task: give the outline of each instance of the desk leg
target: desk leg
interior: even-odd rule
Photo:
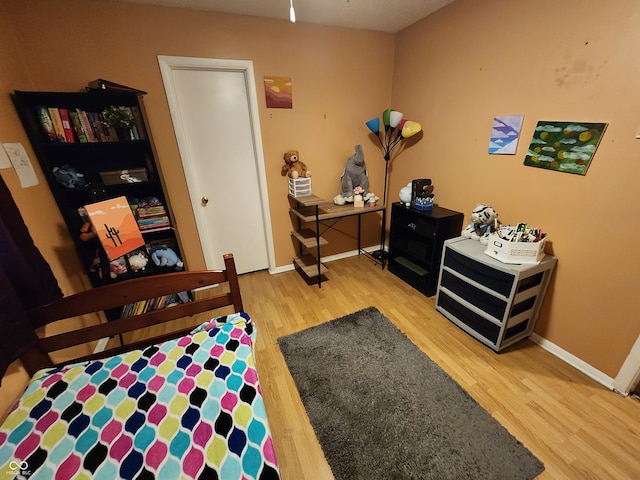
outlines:
[[[359,214],[357,215],[358,219],[357,239],[358,256],[359,255],[360,255],[362,250],[361,245],[361,219],[362,215],[360,214]]]
[[[317,204],[315,208],[316,214],[316,234],[317,252],[318,286],[320,289],[322,284],[321,265],[321,259],[320,236],[320,227],[319,212],[319,208]]]

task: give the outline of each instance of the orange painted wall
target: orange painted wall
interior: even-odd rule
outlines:
[[[640,256],[635,252],[640,232],[636,211],[640,202],[640,191],[638,187],[640,142],[635,136],[640,124],[640,97],[638,93],[640,33],[640,4],[635,0],[619,0],[605,4],[592,0],[517,2],[509,0],[459,0],[401,32],[397,37],[393,87],[393,105],[422,123],[425,133],[421,141],[393,162],[391,191],[396,192],[411,178],[432,177],[438,203],[469,214],[478,202],[488,203],[497,210],[503,223],[527,222],[543,227],[549,234],[550,250],[560,259],[545,306],[535,330],[541,336],[611,377],[615,377],[640,332],[636,302],[639,282]],[[524,160],[537,120],[605,122],[609,125],[585,177],[524,166]],[[488,145],[494,116],[524,114],[524,122],[516,155],[488,155]]]
[[[286,179],[280,176],[284,151],[298,149],[302,159],[313,172],[313,193],[329,199],[339,192],[342,170],[356,143],[363,143],[373,190],[382,190],[384,166],[377,146],[368,144],[364,121],[386,108],[390,102],[394,46],[392,34],[306,24],[172,8],[162,8],[104,0],[26,0],[19,2],[3,2],[0,6],[0,91],[0,140],[4,142],[22,142],[37,163],[8,94],[15,90],[58,91],[78,91],[95,78],[103,78],[147,91],[144,101],[161,169],[176,218],[185,260],[191,270],[205,267],[156,55],[166,55],[253,60],[254,67],[277,267],[289,265],[294,254]],[[21,188],[12,169],[0,170],[25,218],[36,243],[52,266],[66,295],[89,287],[74,252],[73,246],[43,177],[36,164],[41,185],[25,189]],[[267,109],[263,89],[263,76],[287,76],[293,79],[293,110]],[[329,232],[330,245],[323,250],[323,256],[356,249],[355,239]],[[363,245],[375,245],[379,240],[379,223],[370,218]],[[349,219],[340,222],[341,229],[355,236],[357,223]],[[6,377],[1,392],[6,392],[6,384],[22,383]],[[229,200],[242,201],[242,192],[238,192],[238,198]]]
[[[293,252],[286,179],[280,176],[284,151],[298,149],[302,159],[314,173],[313,184],[315,194],[331,199],[339,190],[339,178],[347,158],[353,153],[355,144],[366,140],[364,119],[386,106],[390,100],[393,56],[393,38],[391,34],[299,24],[289,22],[174,8],[162,8],[111,1],[70,0],[54,3],[43,0],[29,0],[13,7],[16,32],[30,79],[29,85],[16,85],[15,88],[62,91],[80,89],[91,79],[104,78],[148,91],[144,101],[161,168],[175,215],[186,262],[190,270],[205,267],[156,55],[168,55],[252,60],[254,64],[277,266],[290,264]],[[263,81],[264,75],[292,77],[294,109],[266,109]],[[381,183],[383,178],[372,163],[372,181]],[[338,241],[328,248],[326,254],[345,249]],[[378,152],[372,146],[364,153],[373,159]],[[242,201],[242,192],[238,192],[238,198],[229,201]],[[356,248],[352,240],[349,248]],[[377,166],[382,171],[381,161]]]

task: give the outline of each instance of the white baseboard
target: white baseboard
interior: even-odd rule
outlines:
[[[562,360],[574,367],[605,387],[611,390],[614,390],[614,379],[593,367],[577,357],[551,342],[534,333],[528,338],[532,341]]]
[[[359,254],[358,249],[344,252],[334,255],[323,257],[321,257],[321,261],[325,263],[358,255]],[[296,267],[292,264],[290,264],[274,268],[269,270],[269,274],[273,274],[281,273],[292,270]],[[370,253],[380,250],[379,244],[375,246],[367,247],[362,248],[362,250]]]

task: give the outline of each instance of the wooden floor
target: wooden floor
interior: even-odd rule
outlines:
[[[527,339],[498,354],[478,342],[434,310],[434,298],[426,298],[365,256],[358,256],[329,263],[328,281],[320,287],[307,285],[296,271],[272,275],[265,271],[242,275],[240,281],[246,310],[255,321],[258,331],[256,350],[257,364],[283,480],[320,480],[333,478],[307,417],[277,344],[277,338],[374,305],[433,360],[445,370],[509,431],[545,464],[546,469],[538,478],[542,480],[573,479],[640,479],[640,402],[630,397],[624,398],[608,390]]]

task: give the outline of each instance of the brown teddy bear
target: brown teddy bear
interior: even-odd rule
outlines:
[[[294,179],[301,177],[311,177],[311,172],[307,168],[307,167],[304,163],[300,161],[299,156],[299,152],[295,150],[290,150],[285,153],[284,156],[285,165],[282,166],[281,173],[282,176],[288,176]]]

